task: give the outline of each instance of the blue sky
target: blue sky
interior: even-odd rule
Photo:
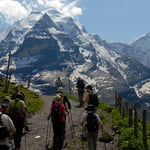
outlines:
[[[136,40],[138,37],[146,33],[150,32],[150,0],[81,0],[79,7],[83,8],[83,14],[79,18],[81,24],[84,24],[89,33],[96,33],[103,39],[109,42],[128,42]]]
[[[0,0],[0,28],[4,28],[5,23],[11,24],[21,18],[26,17],[31,10],[36,9],[46,9],[52,5],[62,11],[77,19],[80,23],[84,25],[88,33],[95,33],[99,35],[101,39],[105,40],[108,42],[130,42],[135,40],[139,37],[146,33],[150,32],[150,0]]]

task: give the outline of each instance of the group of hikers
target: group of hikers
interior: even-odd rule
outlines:
[[[84,80],[79,77],[78,77],[77,81],[76,86],[78,93],[79,101],[79,105],[75,106],[78,108],[84,107],[86,111],[82,114],[80,123],[82,127],[82,140],[86,140],[88,143],[88,149],[91,150],[96,150],[97,144],[98,135],[98,131],[101,126],[102,129],[103,125],[102,122],[98,114],[97,115],[97,110],[99,102],[98,97],[96,93],[95,94],[91,85],[85,86]],[[51,119],[53,126],[53,134],[54,132],[53,140],[53,144],[51,148],[49,149],[54,150],[60,150],[63,148],[65,137],[66,115],[67,116],[70,111],[67,110],[71,109],[71,105],[68,99],[64,94],[63,91],[64,85],[59,76],[55,83],[57,88],[56,90],[56,94],[53,99],[52,104],[50,107],[50,112],[48,116],[48,120]]]
[[[0,150],[9,150],[10,140],[11,137],[12,139],[14,144],[12,144],[12,149],[15,150],[20,150],[21,144],[21,139],[24,131],[25,132],[29,131],[29,129],[27,125],[27,119],[26,115],[27,111],[27,107],[25,103],[25,96],[23,92],[21,91],[20,90],[18,86],[15,86],[14,88],[14,92],[11,97],[9,96],[5,96],[0,105]]]
[[[27,125],[27,119],[26,115],[27,111],[27,107],[25,103],[25,96],[23,92],[19,90],[18,86],[15,86],[15,91],[12,97],[6,96],[3,100],[1,105],[0,106],[0,150],[9,150],[9,140],[10,136],[13,137],[14,142],[14,146],[13,150],[20,150],[21,144],[21,138],[24,130],[25,131],[29,131],[29,129]],[[85,110],[82,115],[81,118],[80,124],[82,128],[82,140],[86,140],[88,143],[88,149],[91,150],[96,150],[97,145],[98,133],[99,128],[103,126],[102,122],[98,115],[97,110],[99,102],[98,97],[96,93],[95,94],[91,85],[85,86],[84,80],[79,77],[78,77],[77,81],[76,86],[78,92],[79,100],[79,105],[74,107],[79,108],[84,107]],[[53,141],[52,145],[51,150],[61,150],[65,147],[64,144],[65,146],[64,140],[65,142],[66,123],[67,115],[72,112],[71,111],[71,104],[67,96],[65,95],[63,90],[64,86],[63,82],[61,81],[60,77],[58,77],[55,83],[56,87],[56,92],[54,96],[50,107],[50,111],[47,118],[52,124],[53,130]],[[7,130],[7,135],[6,133]]]

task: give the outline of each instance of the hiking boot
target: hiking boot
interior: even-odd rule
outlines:
[[[78,105],[74,107],[79,108],[83,107],[83,105],[82,105]]]

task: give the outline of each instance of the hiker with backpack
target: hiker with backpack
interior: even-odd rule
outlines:
[[[99,119],[99,115],[96,113],[96,109],[97,110],[95,106],[90,104],[91,105],[89,105],[86,107],[85,108],[86,112],[83,112],[81,120],[81,124],[83,128],[86,139],[88,143],[88,149],[91,150],[96,150],[98,137],[98,131],[100,127],[103,127],[103,125],[100,118]]]
[[[65,118],[66,114],[65,107],[63,103],[62,98],[60,95],[56,95],[55,97],[54,95],[53,101],[54,103],[52,104],[50,108],[50,112],[48,116],[48,121],[51,118],[52,123],[53,127],[53,133],[54,131],[53,140],[53,144],[52,149],[55,150],[60,150],[62,149],[65,135],[65,126],[66,116]]]
[[[22,95],[19,93],[17,93],[16,96],[15,100],[13,100],[9,103],[8,108],[8,114],[12,120],[14,124],[16,129],[16,133],[14,134],[14,138],[15,150],[20,150],[21,144],[21,139],[23,131],[24,125],[24,119],[26,115],[26,105],[22,99]]]
[[[83,107],[83,98],[85,85],[83,79],[82,79],[79,77],[78,77],[76,85],[78,93],[79,101],[80,104],[77,106],[75,107],[80,107],[78,108]]]
[[[4,110],[3,105],[2,103],[0,106],[0,150],[9,150],[9,138],[10,134],[15,134],[16,130],[14,125],[11,119],[8,115],[3,113]]]
[[[96,93],[95,94],[91,85],[89,85],[85,88],[86,90],[85,94],[84,92],[83,101],[85,106],[86,106],[90,104],[94,105],[97,109],[98,108],[99,102],[98,97]]]
[[[20,90],[19,86],[16,85],[13,89],[14,89],[14,93],[12,95],[12,99],[15,99],[17,94],[20,93],[22,97],[21,96],[21,101],[22,99],[25,103],[25,95],[23,91],[21,90]],[[24,128],[25,132],[26,132],[30,131],[28,125],[27,120],[27,116],[25,116],[24,119]],[[27,111],[27,105],[25,109],[26,109],[26,113]]]

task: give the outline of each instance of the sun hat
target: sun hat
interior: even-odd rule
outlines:
[[[56,95],[55,97],[54,95],[53,101],[56,103],[61,103],[62,98],[61,97],[60,95]]]
[[[93,90],[92,86],[90,85],[89,85],[84,89],[88,89]]]
[[[9,96],[5,96],[3,100],[3,101],[7,101],[10,102],[11,101],[11,97]]]
[[[90,104],[86,107],[85,106],[85,110],[90,111],[95,111],[96,109],[96,107],[94,105]]]
[[[56,91],[56,93],[63,93],[63,88],[59,87]]]

